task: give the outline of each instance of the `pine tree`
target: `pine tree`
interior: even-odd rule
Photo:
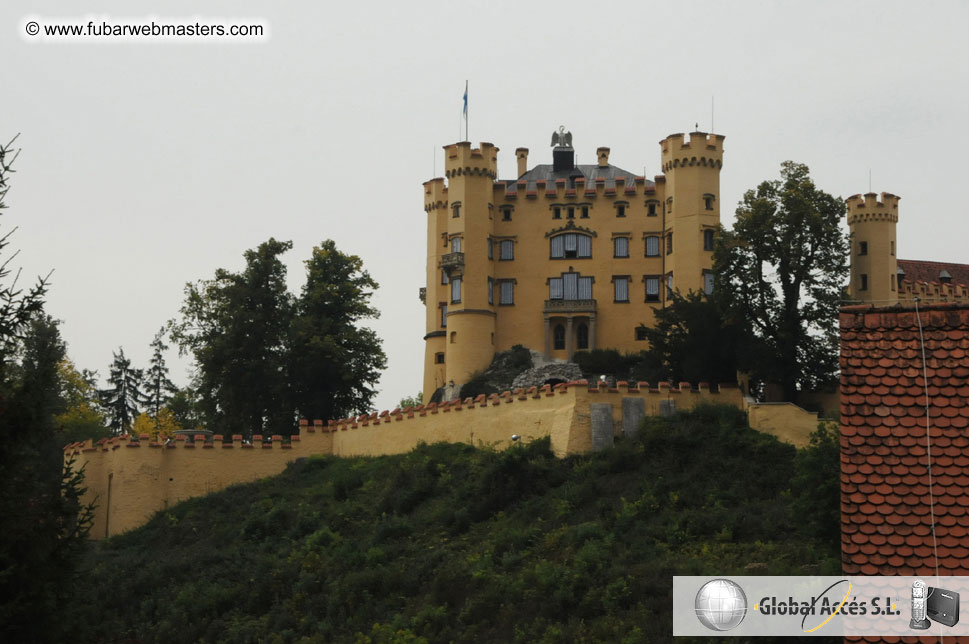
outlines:
[[[153,351],[150,366],[145,375],[146,411],[152,418],[157,419],[162,408],[166,406],[178,389],[168,377],[168,370],[163,353],[169,347],[161,340],[165,331],[163,326],[155,336],[150,346]]]
[[[140,412],[140,406],[145,404],[147,398],[142,391],[143,370],[132,368],[130,360],[124,356],[123,348],[119,348],[119,352],[115,353],[108,380],[110,387],[99,392],[102,406],[109,420],[109,425],[115,434],[129,433],[135,419]]]

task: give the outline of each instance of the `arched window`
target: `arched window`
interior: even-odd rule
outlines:
[[[587,325],[583,323],[578,325],[577,332],[577,348],[580,350],[585,350],[589,348],[589,330]]]
[[[554,327],[553,334],[553,346],[555,350],[564,350],[566,342],[565,337],[565,329],[562,324],[558,324]]]

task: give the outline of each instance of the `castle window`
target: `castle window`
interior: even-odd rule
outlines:
[[[549,300],[588,300],[592,299],[592,290],[593,280],[591,276],[582,277],[579,273],[571,272],[567,273],[563,273],[561,277],[549,279]]]
[[[626,216],[626,204],[617,204],[616,209],[616,215],[618,218],[622,218]]]
[[[460,215],[460,203],[455,203],[452,207],[453,214],[452,215],[453,218],[458,218]]]
[[[445,355],[443,352],[439,352],[435,354],[435,364],[444,364],[445,362]]]
[[[891,241],[890,242],[890,252],[891,256],[895,256],[895,241],[893,240]]]
[[[868,274],[860,274],[859,279],[860,282],[859,287],[859,291],[868,291]]]
[[[708,271],[704,271],[703,274],[704,293],[708,295],[712,295],[714,288],[714,274]]]
[[[461,303],[461,286],[462,282],[461,278],[455,278],[451,280],[451,303]]]
[[[614,240],[614,258],[629,258],[629,239],[625,237],[616,237]]]
[[[672,213],[673,203],[673,198],[668,196],[667,201],[667,213]]]
[[[456,344],[456,332],[451,332],[450,335],[450,343],[454,344],[455,342]]]
[[[462,252],[462,237],[455,237],[450,240],[450,244],[451,252]]]
[[[501,209],[502,217],[502,221],[512,221],[512,215],[513,207],[502,207]]]
[[[673,273],[671,272],[666,275],[667,281],[667,299],[672,299],[674,291]]]
[[[860,241],[859,244],[859,249],[858,254],[863,256],[868,254],[868,241]]]
[[[647,236],[645,240],[645,255],[648,257],[658,257],[660,254],[659,236]]]
[[[654,201],[647,202],[647,216],[652,217],[657,216],[657,208],[658,202]]]
[[[707,229],[703,231],[703,243],[705,251],[710,251],[714,250],[714,231],[711,229]]]
[[[570,219],[574,219],[575,215],[575,211],[574,207],[568,207],[567,212],[567,218]]]
[[[489,305],[494,305],[494,282],[493,278],[489,277],[487,279],[487,289],[488,301]]]
[[[629,303],[629,276],[613,276],[614,290],[614,301],[620,303]]]
[[[553,334],[553,348],[556,350],[565,350],[565,329],[562,324],[558,324],[554,327]]]
[[[447,308],[448,308],[446,304],[440,304],[441,312],[441,327],[447,327]]]
[[[449,280],[446,272],[442,269],[441,272],[441,284],[446,286],[449,282]]]
[[[577,328],[577,348],[580,350],[587,350],[589,347],[589,331],[588,326],[584,323],[580,323]]]
[[[583,234],[571,233],[559,235],[550,238],[550,258],[589,258],[592,256],[591,249],[591,237]]]
[[[635,328],[635,341],[643,341],[647,340],[647,327],[641,325]]]
[[[669,232],[666,236],[666,255],[672,254],[673,250],[673,233]]]
[[[561,210],[559,207],[555,207],[554,209],[553,207],[553,219],[561,219]]]
[[[715,197],[711,194],[705,194],[703,197],[706,210],[713,210],[713,204]]]
[[[896,276],[894,275],[890,275],[890,285],[891,291],[895,291],[896,289]]]
[[[645,290],[645,302],[654,302],[659,301],[660,285],[660,280],[659,276],[644,276]]]
[[[494,258],[493,257],[493,240],[489,239],[485,241],[487,241],[487,256],[489,260]]]
[[[514,281],[499,281],[500,289],[500,299],[499,301],[501,305],[514,305]]]
[[[514,240],[502,240],[500,243],[500,260],[505,261],[514,260]]]
[[[589,207],[587,206],[583,206],[582,209],[581,218],[589,218]]]

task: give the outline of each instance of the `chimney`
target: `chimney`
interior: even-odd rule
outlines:
[[[597,149],[598,167],[606,167],[609,165],[609,161],[610,147],[599,147]]]
[[[517,148],[516,153],[518,168],[518,177],[523,176],[527,171],[527,166],[528,148]]]

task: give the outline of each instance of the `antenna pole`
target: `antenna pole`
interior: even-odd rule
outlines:
[[[715,132],[714,117],[714,97],[712,94],[711,99],[711,133]]]

